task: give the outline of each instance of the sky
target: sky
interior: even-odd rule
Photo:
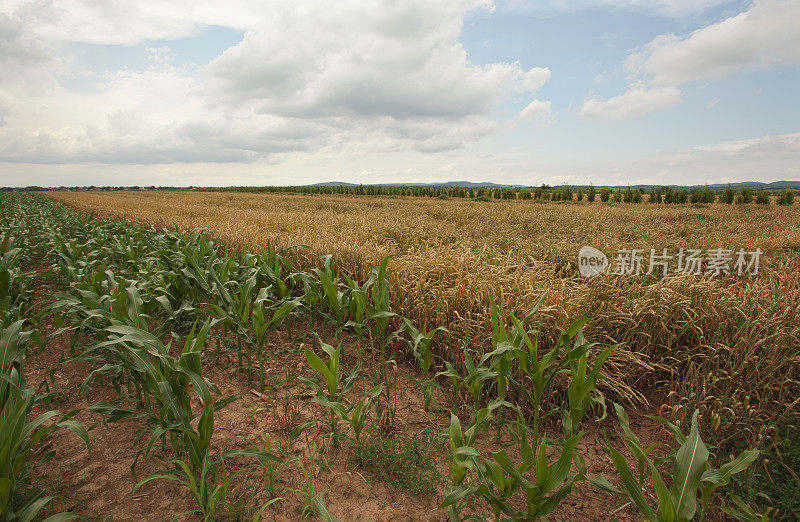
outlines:
[[[460,180],[518,184],[691,184],[800,179],[800,0],[339,0],[335,1],[71,0],[0,0],[0,186],[148,185],[167,186],[294,185],[320,182],[385,183],[443,182]]]

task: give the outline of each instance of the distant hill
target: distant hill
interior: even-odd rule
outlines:
[[[364,184],[374,186],[398,186],[412,187],[423,186],[477,188],[485,188],[520,187],[523,185],[507,185],[488,182],[452,181],[451,181],[449,182],[417,183],[392,183]],[[325,182],[308,185],[313,187],[320,186],[357,186],[359,185],[346,182],[332,181],[330,182]]]
[[[332,181],[330,182],[326,182],[316,183],[308,185],[307,186],[317,187],[318,186],[359,186],[356,184],[336,181]]]
[[[534,188],[541,185],[518,185],[500,184],[489,182],[451,181],[447,182],[417,183],[388,183],[364,184],[368,186],[394,186],[417,187],[426,186],[451,188],[455,187],[470,188]],[[749,188],[759,190],[775,191],[787,188],[792,189],[800,189],[800,181],[779,181],[769,183],[749,181],[745,182],[729,183],[733,189]],[[307,185],[312,187],[323,186],[346,186],[353,187],[359,185],[346,182],[332,181]],[[653,184],[640,184],[629,186],[633,189],[650,189]],[[668,185],[675,188],[691,188],[704,187],[706,185],[674,185]],[[710,184],[710,188],[717,190],[725,189],[729,184]],[[625,188],[629,185],[607,185],[597,184],[596,187]],[[569,185],[575,188],[588,188],[588,185]],[[659,184],[655,186],[664,186]]]

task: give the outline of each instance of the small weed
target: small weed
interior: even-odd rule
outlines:
[[[436,487],[440,480],[440,475],[436,468],[435,439],[430,439],[424,435],[418,436],[410,436],[406,433],[390,435],[385,435],[372,428],[360,442],[352,448],[351,459],[368,472],[391,483],[415,493],[431,493],[436,491]]]

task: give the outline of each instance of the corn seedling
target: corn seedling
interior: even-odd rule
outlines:
[[[21,331],[24,321],[20,320],[0,330],[0,421],[0,506],[0,520],[15,520],[30,521],[53,499],[42,490],[31,486],[31,470],[54,456],[52,451],[46,452],[36,461],[36,448],[58,428],[69,429],[83,440],[89,450],[90,444],[88,434],[81,424],[72,419],[79,411],[73,411],[63,415],[56,411],[48,411],[31,420],[29,416],[33,408],[41,399],[32,388],[27,387],[21,368],[25,357],[25,346],[32,334]],[[71,513],[53,516],[53,520],[74,518]],[[58,420],[48,425],[43,423],[58,416]]]
[[[425,401],[424,410],[428,411],[431,403],[434,389],[439,386],[431,376],[430,372],[432,367],[434,355],[431,346],[434,335],[439,331],[449,333],[447,329],[443,327],[438,327],[429,331],[424,328],[421,331],[416,329],[410,320],[403,318],[405,324],[405,328],[411,337],[411,339],[407,341],[413,355],[421,369],[423,377],[419,382],[423,392]]]
[[[334,440],[342,436],[338,431],[339,412],[346,411],[343,404],[344,396],[354,383],[361,371],[361,367],[357,365],[347,377],[342,380],[340,365],[342,354],[342,342],[335,348],[318,338],[320,346],[327,355],[329,360],[325,362],[312,350],[308,348],[305,349],[306,360],[311,368],[320,375],[312,378],[300,378],[304,383],[315,389],[316,395],[311,401],[315,403],[330,409],[330,433],[334,435]]]

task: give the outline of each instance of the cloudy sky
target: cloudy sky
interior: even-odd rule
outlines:
[[[529,184],[613,184],[799,180],[800,169],[800,0],[371,0],[303,1],[103,0],[0,0],[0,185],[284,185],[336,180],[363,183],[469,180]]]

